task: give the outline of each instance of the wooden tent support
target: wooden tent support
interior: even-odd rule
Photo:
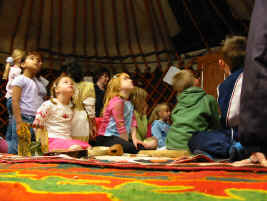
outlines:
[[[14,43],[16,36],[16,35],[18,31],[22,16],[24,7],[25,5],[25,0],[22,0],[20,1],[21,5],[20,3],[20,8],[18,12],[14,29],[14,32],[12,33],[10,45],[10,52],[9,54],[13,51]]]
[[[119,42],[118,24],[116,23],[118,23],[117,20],[117,11],[116,2],[117,2],[116,0],[112,0],[112,9],[113,19],[113,23],[115,34],[114,33],[115,41],[115,45],[117,53],[118,56],[121,57],[121,54]]]
[[[187,3],[187,0],[183,0],[183,2],[185,9],[189,16],[193,24],[199,33],[200,35],[200,37],[203,43],[208,50],[209,48],[208,43],[206,41],[199,27],[199,26],[196,21],[191,12]]]
[[[44,12],[44,1],[46,0],[40,0],[39,15],[37,30],[36,41],[36,49],[39,49],[40,47],[41,39],[42,31],[42,27]]]
[[[63,3],[62,5],[63,1],[62,3],[63,0],[59,0],[58,3],[58,28],[57,32],[58,36],[58,44],[57,42],[58,48],[58,52],[61,53],[62,51],[62,36],[63,20],[63,16],[62,9]],[[61,66],[62,57],[60,57],[60,58],[59,62],[60,61],[59,65]]]
[[[93,40],[94,52],[95,52],[94,54],[97,58],[98,54],[98,42],[97,44],[98,39],[96,30],[97,32],[96,25],[96,17],[95,8],[96,10],[95,5],[95,0],[92,0],[91,3],[91,7],[90,5],[91,11],[91,19],[92,29],[91,29],[93,33]]]
[[[87,18],[88,18],[87,13],[87,0],[83,0],[83,49],[84,55],[87,55],[87,33],[88,35],[87,30],[88,23]]]
[[[28,12],[29,15],[28,16],[27,22],[25,35],[24,38],[25,38],[24,43],[24,50],[26,50],[27,52],[28,47],[28,43],[30,28],[32,20],[32,14],[33,10],[34,2],[35,1],[31,0],[30,1],[29,5],[30,4]]]
[[[53,23],[54,13],[54,7],[53,0],[50,0],[50,26],[49,41],[49,49],[52,50],[53,44],[53,27],[54,21]],[[49,56],[49,66],[52,67],[53,63],[53,54],[50,53]]]
[[[73,51],[72,51],[74,55],[76,53],[76,49],[77,35],[77,31],[76,33],[77,29],[77,6],[78,8],[77,4],[78,4],[77,0],[72,0],[73,12],[73,25],[72,29],[73,27],[72,38],[72,47]]]
[[[43,48],[39,48],[38,51],[49,53],[52,53],[54,55],[66,57],[71,57],[85,59],[91,59],[108,60],[124,60],[133,57],[146,57],[157,54],[158,55],[163,54],[167,52],[171,53],[175,53],[174,51],[168,50],[164,50],[157,52],[150,52],[143,54],[127,55],[119,57],[117,56],[90,56],[74,54],[66,54],[50,50],[51,49]],[[4,51],[3,53],[5,54]]]
[[[98,0],[100,5],[100,15],[101,19],[100,17],[100,22],[102,30],[101,31],[103,39],[103,42],[105,54],[107,56],[109,56],[109,52],[107,46],[107,39],[106,35],[105,22],[105,15],[104,4],[103,0]]]
[[[208,0],[210,4],[215,11],[216,13],[225,25],[226,25],[232,35],[234,33],[230,25],[224,17],[220,10],[219,10],[213,1],[214,0]]]
[[[125,31],[127,35],[128,43],[128,49],[131,55],[134,55],[133,48],[132,50],[132,45],[130,33],[129,22],[129,18],[127,12],[128,8],[127,10],[127,1],[125,0],[123,2],[124,20],[125,18]],[[135,65],[136,68],[138,68],[138,66],[136,62],[136,58],[135,57],[131,57],[132,60]]]

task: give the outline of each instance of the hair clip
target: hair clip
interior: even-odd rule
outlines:
[[[7,63],[8,63],[12,64],[14,61],[15,60],[11,57],[7,57],[6,62]]]
[[[111,78],[119,78],[117,77],[119,76],[115,75]]]

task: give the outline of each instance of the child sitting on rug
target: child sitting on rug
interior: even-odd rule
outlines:
[[[85,149],[90,145],[88,143],[77,140],[73,140],[71,137],[72,130],[73,106],[71,102],[72,97],[74,93],[74,84],[73,80],[69,77],[65,75],[62,75],[56,79],[53,84],[51,88],[51,96],[50,100],[44,102],[38,110],[33,124],[34,128],[46,128],[48,133],[48,147],[49,151],[62,150]]]
[[[166,147],[166,139],[167,133],[169,129],[170,125],[169,126],[170,120],[170,109],[167,103],[161,103],[156,106],[152,112],[149,119],[149,123],[153,126],[151,126],[151,130],[152,136],[156,137],[158,141],[158,145],[157,148],[160,149],[165,149]]]
[[[171,117],[172,123],[167,135],[166,143],[167,149],[188,150],[188,142],[193,133],[214,129],[218,129],[220,126],[219,114],[218,109],[218,105],[214,97],[207,94],[203,89],[198,87],[199,85],[199,79],[195,77],[192,71],[188,70],[181,70],[174,76],[173,81],[173,88],[178,92],[177,99],[178,102],[172,112]]]
[[[144,145],[136,136],[136,122],[133,105],[131,103],[128,99],[134,87],[133,83],[128,74],[124,73],[119,73],[114,76],[109,82],[107,88],[104,101],[103,116],[102,122],[98,132],[96,139],[95,146],[111,146],[115,144],[122,144],[124,152],[129,153],[137,153],[137,148],[138,144]],[[132,138],[132,142],[129,141],[130,136]]]
[[[94,140],[96,135],[95,120],[95,92],[93,83],[85,81],[83,81],[83,74],[81,66],[79,65],[77,61],[73,60],[63,66],[62,68],[65,68],[65,73],[74,80],[75,84],[75,93],[73,97],[74,111],[72,122],[72,138],[83,141],[88,143],[90,139],[90,141]]]
[[[157,138],[153,137],[147,137],[148,135],[148,123],[147,116],[146,114],[148,105],[147,104],[146,100],[148,95],[146,91],[143,89],[138,87],[134,87],[134,89],[130,97],[132,104],[133,102],[134,108],[134,112],[136,119],[137,125],[137,129],[136,127],[137,135],[136,133],[137,139],[138,139],[142,141],[145,149],[156,149],[157,147],[158,141],[157,143]]]
[[[23,70],[23,74],[18,76],[13,80],[11,85],[12,87],[12,110],[13,114],[12,119],[12,123],[11,131],[7,133],[6,138],[8,145],[8,153],[17,154],[18,152],[18,131],[25,126],[25,122],[30,124],[33,122],[37,110],[43,102],[43,99],[46,95],[46,90],[44,86],[41,82],[36,76],[41,69],[42,65],[42,60],[41,55],[37,52],[32,51],[27,53],[21,60],[21,66]],[[31,139],[33,142],[35,137],[33,131],[31,128]]]

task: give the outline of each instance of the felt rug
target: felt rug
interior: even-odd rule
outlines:
[[[73,164],[61,163],[41,163],[25,162],[23,163],[0,163],[0,201],[92,201],[172,201],[176,200],[183,201],[190,201],[194,200],[199,201],[217,201],[221,200],[226,201],[263,201],[267,199],[267,172],[261,172],[221,171],[176,171],[132,169],[104,168]]]
[[[210,170],[219,171],[217,170],[238,171],[267,172],[267,168],[262,167],[258,165],[252,165],[241,167],[234,167],[231,163],[223,162],[225,161],[217,162],[213,161],[209,158],[204,155],[200,155],[177,158],[150,157],[132,155],[126,154],[122,156],[98,156],[90,158],[76,158],[70,157],[66,155],[46,156],[20,157],[22,156],[7,154],[0,154],[0,163],[24,163],[28,162],[43,163],[57,163],[76,164],[83,165],[89,167],[100,167],[128,169],[130,168],[134,169],[157,170],[176,170],[191,171]]]

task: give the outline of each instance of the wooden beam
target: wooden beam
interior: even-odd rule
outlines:
[[[96,8],[95,4],[95,0],[91,0],[91,21],[92,27],[93,37],[94,53],[95,51],[94,56],[98,56],[98,42],[97,44],[98,39],[97,35],[96,22],[96,17],[95,8],[96,10],[95,6]]]
[[[117,15],[117,11],[116,2],[117,2],[116,0],[112,0],[112,8],[113,20],[113,24],[115,33],[114,35],[115,39],[115,43],[116,49],[118,56],[121,56],[121,54],[119,40],[118,26]]]
[[[25,5],[25,0],[21,0],[20,2],[19,0],[20,4],[19,11],[17,12],[17,16],[15,25],[14,30],[11,37],[10,46],[10,54],[13,51],[15,38],[16,38],[16,35],[18,31],[22,16],[24,7]]]
[[[83,0],[83,47],[84,55],[87,55],[87,45],[88,41],[87,40],[87,33],[88,35],[87,30],[88,23],[87,19],[88,15],[87,14],[88,10],[87,12],[87,0]]]
[[[77,27],[77,4],[78,4],[77,0],[72,0],[73,12],[73,25],[72,29],[73,27],[72,36],[73,36],[72,39],[72,49],[73,49],[72,53],[75,54],[76,52],[76,43]]]
[[[44,12],[44,1],[46,0],[40,0],[39,12],[37,29],[36,42],[36,49],[37,51],[40,47],[40,45],[42,33],[43,18]]]
[[[107,46],[106,30],[105,27],[105,16],[104,1],[102,0],[97,0],[99,1],[100,9],[100,22],[102,30],[101,30],[103,41],[104,49],[106,57],[107,56],[109,56],[109,52]]]
[[[54,9],[53,0],[50,0],[50,16],[49,14],[50,21],[49,40],[49,48],[52,52],[53,44],[53,27],[54,23],[53,19],[54,15]],[[53,54],[50,53],[49,58],[49,64],[50,68],[52,68],[53,62]]]
[[[32,22],[32,16],[34,1],[32,0],[30,0],[29,4],[30,4],[28,12],[29,15],[28,16],[26,28],[24,44],[24,50],[26,50],[27,52],[28,44],[29,34],[31,30],[30,29]]]

